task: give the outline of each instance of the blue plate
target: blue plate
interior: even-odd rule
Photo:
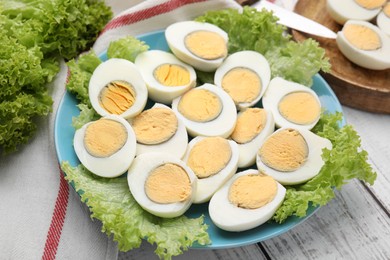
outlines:
[[[310,206],[307,212],[307,216],[303,218],[290,217],[282,224],[278,224],[274,222],[269,222],[264,224],[257,228],[248,231],[236,233],[228,232],[218,229],[210,220],[207,208],[208,203],[198,205],[194,205],[185,213],[189,217],[197,217],[203,214],[205,215],[205,221],[209,226],[208,231],[213,244],[206,246],[194,245],[193,248],[227,248],[247,245],[262,241],[276,236],[286,232],[301,223],[312,215],[319,207]],[[71,165],[76,166],[80,163],[74,151],[72,143],[75,130],[72,126],[72,118],[79,115],[78,103],[75,97],[71,93],[66,92],[59,106],[55,122],[55,145],[59,162],[65,161],[69,161]],[[332,113],[337,111],[342,112],[341,106],[337,98],[334,93],[326,82],[321,76],[317,74],[313,77],[314,83],[312,89],[318,94],[321,104],[327,111]],[[169,49],[165,39],[163,30],[143,35],[138,38],[150,46],[150,49],[156,49],[168,51]],[[106,55],[102,53],[101,58],[103,60],[107,59]],[[342,121],[342,126],[346,123]]]

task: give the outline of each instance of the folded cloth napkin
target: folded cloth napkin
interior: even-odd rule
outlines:
[[[116,245],[111,239],[101,232],[101,223],[96,220],[91,220],[89,210],[80,200],[79,196],[65,180],[57,162],[54,139],[54,125],[56,112],[65,91],[65,85],[67,74],[67,68],[62,61],[62,68],[55,81],[49,88],[52,92],[52,96],[54,101],[52,114],[45,118],[40,119],[37,133],[30,143],[21,148],[19,152],[5,157],[0,157],[0,259],[116,259],[118,251]],[[137,35],[164,28],[175,21],[192,19],[206,11],[239,6],[234,0],[150,0],[144,1],[106,0],[107,4],[113,7],[116,17],[108,23],[97,40],[93,48],[98,54],[106,49],[110,41],[120,38],[126,35]]]

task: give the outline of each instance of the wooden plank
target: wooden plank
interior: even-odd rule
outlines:
[[[249,246],[227,249],[217,249],[213,250],[205,249],[191,249],[187,251],[183,254],[173,258],[179,260],[217,260],[221,259],[226,260],[237,260],[241,259],[243,260],[252,259],[263,260],[267,259],[262,252],[260,248],[256,245],[249,245]],[[135,259],[140,260],[148,260],[159,259],[154,253],[155,247],[147,243],[143,243],[139,249],[135,249],[130,251],[126,253],[120,252],[118,255],[118,260],[131,260]]]
[[[289,232],[263,243],[271,259],[381,259],[390,259],[390,220],[387,214],[376,202],[359,181],[355,180],[344,186],[342,190],[336,192],[336,198],[327,205],[321,208],[317,213],[302,224]]]

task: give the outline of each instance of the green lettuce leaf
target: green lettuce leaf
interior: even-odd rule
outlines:
[[[81,54],[77,60],[73,59],[66,63],[69,70],[69,75],[66,87],[69,92],[75,95],[78,100],[79,100],[81,104],[85,104],[91,107],[91,104],[89,98],[88,92],[89,82],[95,68],[102,62],[93,51],[89,51],[89,52]]]
[[[207,231],[207,225],[203,224],[203,216],[192,219],[182,216],[171,219],[157,217],[143,210],[136,202],[130,192],[127,182],[127,178],[120,177],[111,179],[97,177],[87,170],[81,165],[73,167],[67,162],[61,162],[61,168],[66,174],[66,179],[73,184],[75,188],[81,195],[81,200],[87,204],[92,212],[91,217],[98,219],[103,223],[102,230],[109,236],[113,235],[113,239],[118,242],[119,251],[127,251],[140,246],[143,238],[152,244],[156,244],[157,248],[155,252],[160,258],[167,259],[180,254],[195,242],[201,245],[209,244],[210,240]]]
[[[149,49],[149,46],[147,45],[143,42],[132,36],[128,36],[117,40],[110,43],[108,48],[107,51],[107,57],[110,58],[119,58],[126,59],[132,62],[134,62],[137,55]]]
[[[323,151],[322,157],[325,163],[318,175],[309,181],[303,184],[294,186],[287,186],[287,193],[284,201],[273,217],[276,222],[282,223],[290,216],[294,215],[300,217],[305,217],[309,205],[320,206],[327,204],[335,196],[334,189],[339,189],[350,180],[356,178],[372,185],[377,177],[371,166],[367,161],[367,152],[361,149],[360,137],[350,124],[340,127],[340,123],[342,119],[342,114],[338,112],[333,114],[323,114],[318,124],[311,130],[318,135],[330,140],[333,146],[331,150],[325,149]]]
[[[195,19],[198,21],[211,23],[216,25],[228,33],[229,37],[229,53],[245,50],[254,50],[264,55],[270,63],[272,77],[278,76],[311,87],[313,75],[322,70],[326,72],[330,71],[330,64],[328,58],[325,57],[325,51],[319,47],[318,43],[311,39],[298,43],[291,40],[291,36],[283,32],[286,28],[276,23],[278,18],[273,16],[272,12],[264,11],[258,11],[254,8],[245,6],[241,15],[237,9],[230,9],[206,12],[208,13]],[[210,77],[204,77],[200,80],[206,80]]]

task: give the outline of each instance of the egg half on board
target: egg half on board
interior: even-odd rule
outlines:
[[[227,93],[215,85],[206,83],[207,84],[191,89],[181,96],[173,100],[172,104],[172,108],[177,114],[179,118],[183,121],[189,135],[194,137],[199,135],[204,136],[220,136],[225,138],[229,137],[233,130],[236,122],[237,114],[236,107],[233,101]]]
[[[254,164],[256,160],[257,152],[261,144],[265,138],[272,134],[275,128],[275,125],[272,113],[268,110],[260,108],[255,107],[253,108],[248,108],[243,111],[239,112],[234,130],[229,138],[236,142],[238,146],[239,154],[238,167],[241,168],[248,167]]]
[[[269,63],[263,55],[254,51],[242,51],[230,54],[217,69],[214,76],[214,84],[220,87],[229,94],[239,109],[243,109],[254,105],[259,101],[266,90],[270,81],[271,73]]]
[[[388,36],[390,37],[390,2],[387,2],[387,3],[383,8],[382,10],[378,15],[376,19],[377,26]]]
[[[121,116],[127,119],[133,117],[141,112],[144,108],[146,104],[148,95],[147,89],[144,81],[136,66],[131,62],[125,59],[113,58],[98,65],[98,66],[94,71],[90,79],[88,91],[89,91],[89,98],[94,109],[99,115],[104,116],[112,114]]]
[[[116,115],[108,115],[96,121],[89,122],[75,132],[74,141],[74,150],[81,163],[90,171],[96,175],[103,177],[113,178],[125,173],[131,164],[135,156],[136,144],[136,140],[134,132],[129,123],[121,117]]]
[[[344,25],[342,30],[337,33],[336,42],[340,51],[342,52],[344,56],[354,63],[365,68],[375,70],[382,70],[390,68],[390,38],[381,30],[376,26],[368,22],[355,20],[349,20]]]
[[[182,215],[191,205],[194,198],[197,185],[197,178],[190,168],[181,160],[176,157],[166,153],[145,153],[136,157],[130,167],[127,174],[129,188],[134,198],[142,208],[152,214],[160,217],[171,218]]]
[[[305,86],[279,77],[275,77],[271,81],[263,97],[262,101],[264,109],[271,111],[277,127],[291,127],[301,129],[312,129],[319,119],[321,114],[321,104],[317,94],[310,88]]]
[[[254,169],[250,169],[245,171],[237,173],[216,192],[211,199],[209,205],[209,212],[212,222],[218,227],[227,231],[238,232],[248,230],[256,227],[266,222],[271,218],[282,203],[286,193],[286,189],[279,183],[270,176],[265,175]]]
[[[137,156],[144,153],[153,152],[163,152],[168,153],[177,157],[182,158],[187,149],[188,137],[186,129],[183,122],[179,119],[171,108],[163,104],[156,103],[151,109],[145,110],[135,117],[129,120],[130,123],[135,133],[137,144],[136,154]]]
[[[369,21],[373,19],[378,15],[381,10],[382,6],[386,3],[386,0],[341,0],[343,1],[337,0],[327,0],[327,10],[329,14],[337,23],[342,24],[349,20],[356,20]]]
[[[215,25],[207,23],[192,21],[184,21],[180,22],[174,23],[167,27],[165,31],[165,37],[169,47],[176,57],[188,64],[201,71],[211,72],[216,70],[227,56],[228,52],[228,34],[224,31]]]
[[[237,169],[237,165],[239,156],[238,146],[234,141],[225,139],[221,137],[205,137],[199,136],[192,139],[189,143],[187,151],[183,159],[196,175],[198,180],[197,185],[196,194],[194,199],[194,203],[203,203],[209,201],[212,195],[229,179],[234,175]]]
[[[192,67],[176,58],[173,54],[159,50],[151,50],[149,51],[143,52],[136,57],[135,64],[139,69],[142,75],[148,89],[148,97],[153,101],[171,105],[172,100],[196,85],[196,75],[195,71]]]
[[[319,136],[308,130],[304,129],[280,128],[263,141],[259,149],[257,156],[256,163],[259,171],[272,177],[283,185],[293,185],[302,183],[308,181],[319,173],[324,163],[322,159],[322,153],[324,148],[331,150],[332,146],[331,142],[327,139]]]

